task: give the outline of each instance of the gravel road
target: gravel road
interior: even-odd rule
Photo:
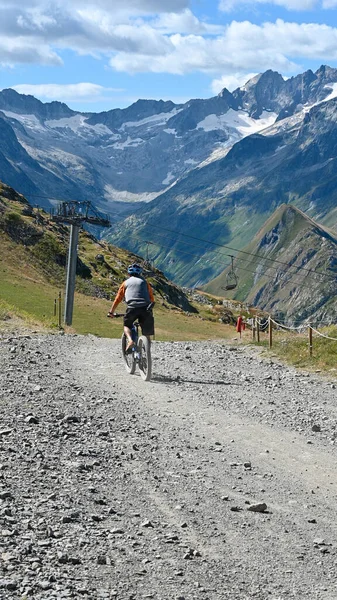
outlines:
[[[153,343],[153,381],[148,383],[126,373],[120,355],[120,341],[71,335],[3,335],[0,339],[0,599],[104,598],[174,600],[277,600],[300,599],[337,600],[337,469],[336,464],[337,384],[261,358],[257,350],[217,343]]]

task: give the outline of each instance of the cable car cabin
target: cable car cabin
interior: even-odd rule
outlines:
[[[234,257],[230,255],[231,261],[231,267],[226,276],[226,281],[224,289],[228,291],[233,290],[237,287],[238,283],[238,278],[235,272],[234,267]]]
[[[238,279],[235,273],[229,273],[228,275],[227,273],[226,281],[225,290],[230,291],[228,290],[232,290],[236,288],[238,284]]]

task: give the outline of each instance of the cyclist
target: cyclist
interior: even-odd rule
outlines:
[[[150,342],[150,336],[154,334],[154,319],[152,311],[152,307],[154,302],[154,297],[152,287],[142,276],[142,267],[135,263],[128,267],[128,273],[129,277],[121,284],[114,301],[108,314],[113,319],[116,308],[121,301],[125,299],[127,305],[127,309],[124,318],[124,332],[128,341],[126,348],[127,353],[131,350],[134,345],[132,338],[131,329],[133,323],[137,318],[141,326],[143,335],[147,337]]]

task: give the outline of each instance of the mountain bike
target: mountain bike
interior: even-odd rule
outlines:
[[[135,373],[137,364],[138,366],[141,378],[145,381],[151,380],[152,368],[151,347],[149,339],[143,335],[139,335],[139,330],[140,324],[135,320],[131,329],[132,338],[134,345],[130,351],[126,352],[127,338],[123,332],[121,339],[122,345],[122,354],[126,371],[131,375]],[[115,313],[114,318],[124,317],[125,315],[121,313]]]

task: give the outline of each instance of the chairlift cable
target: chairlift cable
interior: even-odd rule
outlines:
[[[285,274],[296,275],[301,268],[291,265],[287,271],[283,270],[280,274]],[[177,240],[177,244],[181,243],[190,246],[204,250],[199,245],[183,240]],[[230,257],[234,255],[224,253],[214,250],[208,250],[207,252],[211,252],[219,256]],[[265,265],[266,270],[272,269],[276,271],[275,275],[280,273],[281,267],[278,267],[270,265]],[[155,235],[169,241],[168,236],[155,231]],[[248,259],[238,257],[234,257],[236,261],[240,261],[246,263]],[[206,251],[202,256],[206,260],[210,260],[214,261],[214,259],[206,258]],[[313,271],[313,275],[321,275],[321,273]],[[175,247],[175,251],[179,253],[179,248]],[[241,268],[236,265],[237,270]],[[150,243],[152,244],[157,243],[154,241]],[[251,272],[256,275],[256,272],[250,271]],[[171,250],[173,246],[169,246]],[[290,271],[291,268],[294,271]],[[230,266],[229,264],[226,266]],[[160,243],[157,244],[160,245]]]
[[[289,268],[293,267],[295,266],[280,260],[262,256],[260,254],[248,252],[248,251],[238,249],[227,245],[214,242],[201,238],[167,228],[161,226],[157,224],[151,224],[149,225],[154,225],[155,227],[175,234],[184,236],[188,238],[203,242],[217,247],[226,248],[234,251],[238,253],[246,254],[250,256],[253,256],[262,260],[266,260],[287,266]],[[309,273],[319,275],[331,280],[336,281],[336,277],[330,277],[330,276],[312,269],[308,269],[304,267],[296,266],[299,270],[303,270]]]
[[[290,277],[288,281],[282,285],[286,286],[292,284],[292,285],[297,284],[298,287],[303,287],[308,289],[312,289],[312,286],[306,285],[301,281],[295,280]],[[182,250],[176,250],[178,253],[186,255],[195,257],[201,261],[205,260],[203,256],[200,256],[196,254]],[[243,267],[236,267],[237,269],[256,275],[256,273],[250,270]],[[260,278],[265,277],[274,281],[275,281],[275,277],[263,273]],[[216,260],[212,262],[216,262],[225,266],[225,268],[231,266],[230,262],[224,264],[222,261]],[[172,248],[169,246],[165,246],[159,243],[155,243],[158,247],[171,250]],[[146,241],[137,234],[134,234],[136,238],[137,236],[140,241]],[[281,275],[286,274],[285,272]]]
[[[281,264],[289,268],[296,268],[303,271],[323,277],[332,281],[336,282],[337,278],[315,270],[290,264],[280,260],[262,256],[259,254],[250,252],[227,245],[214,242],[188,234],[170,229],[148,221],[145,226],[152,225],[156,228],[185,237],[221,248],[226,248],[235,252],[258,258],[263,260]],[[26,195],[35,198],[44,198],[61,202],[87,202],[84,200],[66,200],[53,197],[33,194],[28,194]],[[122,213],[117,213],[115,210],[114,214],[108,213],[109,217],[119,223],[119,220],[114,215],[118,215],[123,217]],[[132,216],[144,207],[141,207],[128,216]],[[236,260],[244,260],[238,258]]]

